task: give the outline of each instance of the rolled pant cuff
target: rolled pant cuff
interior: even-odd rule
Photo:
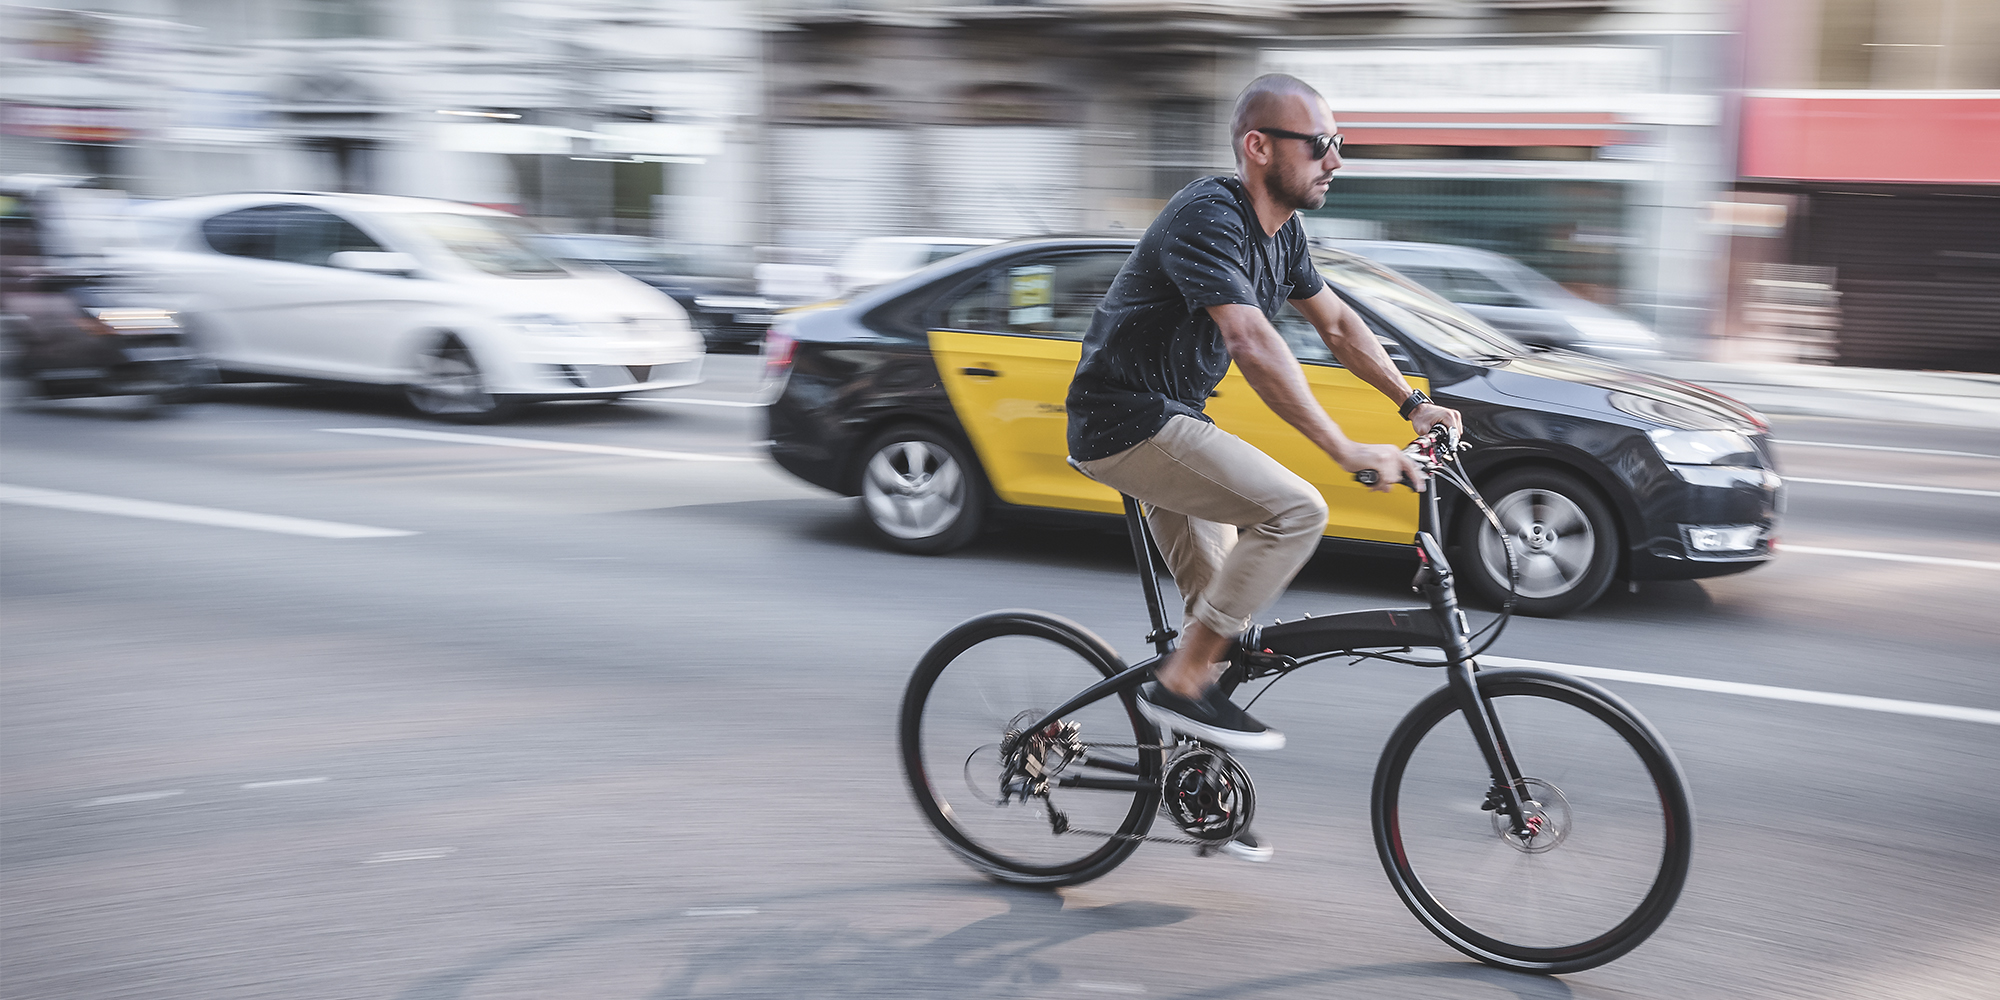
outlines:
[[[1250,626],[1250,619],[1246,616],[1231,616],[1214,607],[1204,598],[1197,598],[1189,609],[1189,617],[1222,636],[1233,638],[1245,631]]]

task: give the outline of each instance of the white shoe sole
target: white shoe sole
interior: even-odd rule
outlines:
[[[1220,729],[1202,724],[1155,705],[1143,698],[1136,698],[1141,713],[1161,729],[1176,732],[1232,751],[1247,752],[1280,750],[1286,745],[1286,738],[1282,732],[1267,729],[1264,733],[1254,734]]]
[[[1250,863],[1263,863],[1271,861],[1274,856],[1274,850],[1269,844],[1253,847],[1234,840],[1223,844],[1219,851],[1233,858]]]

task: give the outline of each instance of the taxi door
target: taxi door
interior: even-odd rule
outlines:
[[[1204,410],[1220,426],[1266,452],[1319,488],[1329,507],[1328,536],[1381,542],[1410,543],[1418,525],[1417,495],[1401,488],[1385,495],[1362,486],[1305,437],[1270,410],[1233,364]],[[1410,424],[1399,417],[1396,404],[1338,363],[1312,326],[1288,306],[1274,324],[1302,363],[1306,380],[1317,400],[1348,437],[1359,442],[1404,445],[1414,436]],[[1384,340],[1384,346],[1413,388],[1428,389],[1428,383],[1398,344]]]
[[[940,328],[929,332],[930,348],[947,392],[995,493],[1010,504],[1113,513],[1123,510],[1117,493],[1068,467],[1066,396],[1081,354],[1081,341],[1097,305],[1129,253],[1120,250],[1064,253],[1017,259],[992,270],[946,305]]]

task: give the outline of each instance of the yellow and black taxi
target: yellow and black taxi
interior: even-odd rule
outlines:
[[[808,482],[860,499],[864,521],[885,544],[911,553],[941,553],[963,546],[995,519],[1120,513],[1120,497],[1067,466],[1065,397],[1094,308],[1135,244],[1129,237],[1021,239],[962,254],[829,307],[784,314],[766,337],[771,449],[778,464]],[[1528,349],[1421,286],[1356,254],[1319,247],[1313,259],[1328,282],[1369,324],[1412,385],[1463,414],[1470,443],[1467,465],[1512,538],[1518,559],[1517,607],[1529,614],[1562,615],[1592,603],[1616,580],[1688,579],[1744,571],[1771,559],[1782,490],[1765,421],[1739,403],[1704,389],[1572,353]],[[1328,544],[1385,550],[1411,545],[1418,513],[1413,493],[1371,493],[1272,413],[1233,367],[1206,405],[1215,423],[1265,450],[1320,488],[1329,505]],[[1391,402],[1338,364],[1307,322],[1288,309],[1275,324],[1292,346],[1320,403],[1355,440],[1400,443],[1412,435]],[[1507,593],[1507,561],[1497,532],[1467,503],[1452,513],[1464,581],[1496,603]]]

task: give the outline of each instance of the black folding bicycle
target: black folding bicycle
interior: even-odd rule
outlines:
[[[1406,449],[1429,473],[1434,486],[1420,495],[1416,589],[1429,606],[1311,616],[1250,629],[1237,639],[1222,683],[1226,690],[1327,659],[1383,659],[1444,670],[1448,682],[1421,700],[1392,732],[1376,767],[1370,810],[1377,851],[1395,891],[1421,922],[1450,946],[1493,966],[1551,974],[1580,971],[1611,961],[1637,946],[1662,924],[1679,896],[1691,862],[1692,812],[1680,767],[1657,731],[1622,699],[1590,682],[1543,669],[1480,669],[1475,660],[1503,630],[1512,604],[1476,635],[1458,606],[1441,539],[1437,482],[1448,482],[1487,509],[1457,459],[1457,436],[1441,427]],[[1151,620],[1154,655],[1128,667],[1105,641],[1068,619],[1030,610],[997,611],[966,621],[938,640],[921,660],[906,690],[900,721],[901,753],[914,798],[946,843],[974,867],[1003,882],[1047,886],[1073,885],[1107,874],[1146,841],[1190,844],[1209,852],[1247,828],[1255,811],[1255,789],[1244,767],[1223,749],[1184,737],[1170,743],[1136,708],[1135,693],[1174,647],[1161,599],[1154,545],[1138,502],[1125,498],[1126,520]],[[1179,827],[1179,838],[1148,833],[1162,811]],[[1415,658],[1416,650],[1437,650],[1442,658]]]

